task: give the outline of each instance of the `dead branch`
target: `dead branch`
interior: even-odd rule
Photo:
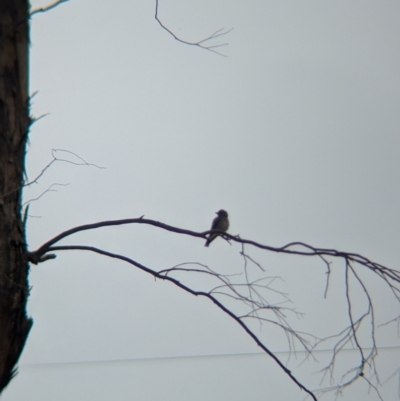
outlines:
[[[24,206],[29,204],[42,198],[46,193],[53,192],[59,192],[55,189],[53,188],[56,186],[67,186],[70,184],[53,183],[43,192],[37,197],[35,198],[30,199],[22,204],[22,206]]]
[[[239,243],[251,245],[257,248],[266,250],[277,253],[321,258],[329,267],[329,263],[326,258],[328,257],[344,259],[347,263],[354,263],[365,267],[382,278],[389,287],[400,303],[400,271],[388,268],[378,263],[374,262],[359,254],[340,251],[334,249],[322,248],[317,248],[302,242],[292,242],[281,247],[273,247],[268,245],[264,245],[251,240],[242,239],[238,236],[232,235],[223,231],[213,230],[213,232],[220,232],[222,237]],[[44,244],[36,251],[40,254],[46,253],[48,248],[64,238],[78,232],[104,227],[131,224],[147,224],[175,233],[206,239],[211,230],[203,232],[197,232],[168,225],[155,220],[145,219],[143,217],[118,220],[112,220],[78,226],[70,229],[61,233]]]
[[[106,256],[124,261],[133,265],[156,278],[170,282],[187,292],[195,296],[205,297],[211,301],[221,310],[237,322],[256,343],[265,353],[269,355],[297,386],[308,394],[315,401],[317,401],[317,399],[311,390],[310,390],[297,380],[295,376],[292,373],[267,346],[262,343],[257,336],[244,322],[242,318],[238,316],[224,305],[213,295],[209,292],[199,291],[195,291],[176,279],[167,274],[176,269],[175,268],[163,270],[162,272],[158,272],[147,267],[125,256],[108,252],[98,248],[89,246],[68,245],[66,246],[50,246],[48,249],[49,252],[64,250],[82,250],[91,251]],[[223,280],[227,277],[215,273],[215,277]],[[211,269],[200,271],[213,274]],[[290,334],[294,334],[297,336],[299,334],[289,329]],[[239,295],[239,299],[245,299],[243,296]],[[231,284],[227,285],[232,288]]]
[[[41,13],[43,13],[49,11],[54,8],[55,8],[61,4],[70,1],[68,0],[57,0],[55,2],[43,7],[37,8],[31,11],[30,15],[31,17],[36,14]]]
[[[85,160],[75,153],[64,149],[52,149],[51,151],[53,159],[48,163],[34,179],[24,184],[23,187],[31,186],[35,183],[38,183],[38,181],[53,164],[57,162],[63,162],[79,166],[91,166],[95,167],[99,169],[105,169],[105,167],[102,167],[95,164],[86,162]],[[72,155],[77,158],[80,162],[75,162],[71,160],[66,159],[57,157],[56,154],[58,152],[63,152]],[[61,185],[63,184],[58,184]]]
[[[232,31],[233,28],[226,30],[222,28],[216,31],[204,39],[196,42],[191,42],[184,40],[180,38],[172,31],[163,24],[158,15],[159,2],[160,1],[156,0],[155,14],[155,18],[159,25],[172,36],[174,37],[174,39],[184,44],[194,46],[210,51],[223,57],[227,57],[227,56],[214,49],[225,46],[229,43],[225,43],[214,45],[209,45],[205,43],[215,39],[216,39],[227,34]]]
[[[296,384],[315,399],[313,392],[297,381],[292,374],[253,332],[245,321],[258,321],[260,326],[264,323],[280,328],[286,337],[290,356],[292,352],[296,353],[296,344],[300,344],[308,357],[323,343],[332,340],[336,342],[332,347],[332,358],[322,370],[324,380],[326,376],[330,376],[330,387],[318,390],[322,393],[333,390],[337,395],[360,378],[365,379],[370,387],[380,396],[378,386],[380,382],[375,364],[378,348],[375,336],[376,326],[372,297],[359,272],[366,269],[381,278],[394,296],[395,300],[400,301],[400,272],[377,263],[359,254],[324,248],[317,248],[301,242],[293,242],[281,247],[273,247],[248,240],[220,231],[223,239],[241,244],[240,254],[243,259],[243,273],[239,274],[223,275],[200,263],[186,263],[158,271],[154,271],[127,257],[110,253],[93,247],[73,245],[59,246],[58,242],[77,232],[111,226],[131,224],[145,224],[178,234],[205,239],[211,231],[197,232],[172,226],[158,221],[147,219],[143,216],[136,218],[106,221],[74,227],[59,234],[45,243],[35,251],[28,254],[30,262],[36,264],[56,256],[54,252],[62,250],[87,250],[125,261],[143,270],[157,278],[170,281],[193,295],[207,297],[239,324],[267,354],[271,356]],[[302,314],[290,306],[291,301],[287,294],[271,286],[280,276],[251,279],[249,272],[251,265],[261,274],[266,271],[261,265],[245,252],[245,246],[251,246],[271,252],[310,257],[318,257],[327,268],[327,281],[324,297],[326,297],[329,285],[330,265],[332,259],[342,259],[344,263],[344,283],[348,325],[337,334],[320,339],[307,333],[302,333],[294,329],[288,321],[288,313],[301,318]],[[196,291],[174,278],[178,274],[204,274],[216,280],[212,288],[206,291]],[[339,354],[348,349],[358,350],[358,363],[348,369],[338,381],[334,379],[336,362]],[[360,288],[367,304],[366,310],[357,316],[353,309],[351,295],[351,282]],[[239,302],[248,309],[245,313],[235,314],[226,304],[230,300]],[[359,333],[364,322],[370,326],[369,337],[371,343],[367,346],[363,344]],[[279,301],[269,302],[268,297],[274,295],[280,297]],[[236,279],[244,276],[241,282]],[[312,338],[312,344],[306,337]],[[195,268],[188,266],[195,264]]]
[[[25,183],[19,187],[12,190],[7,193],[3,194],[0,198],[0,200],[25,187],[27,187],[32,185],[38,183],[39,180],[52,165],[57,162],[63,162],[72,164],[78,166],[90,166],[95,167],[99,169],[105,169],[105,167],[102,167],[95,164],[86,162],[85,160],[75,153],[67,150],[61,149],[52,149],[52,154],[53,158],[41,171],[34,179],[30,181]],[[74,156],[79,160],[78,162],[62,158],[56,157],[56,152],[64,152]],[[29,201],[24,203],[24,205],[30,201],[39,199],[43,195],[48,192],[54,192],[53,186],[58,185],[65,186],[70,184],[54,183],[38,197]]]

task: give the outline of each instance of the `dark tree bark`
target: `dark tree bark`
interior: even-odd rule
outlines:
[[[27,299],[29,294],[28,277],[28,259],[26,249],[24,228],[21,213],[21,196],[22,192],[26,141],[30,124],[29,109],[28,81],[29,39],[29,2],[25,0],[0,0],[0,7],[0,394],[15,374],[17,363],[22,351],[33,321],[27,317],[26,311]]]

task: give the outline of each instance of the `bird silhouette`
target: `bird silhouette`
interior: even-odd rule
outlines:
[[[217,216],[213,221],[212,223],[211,230],[227,231],[229,227],[229,223],[228,214],[225,210],[222,209],[217,212],[216,211]],[[205,245],[207,248],[211,242],[220,235],[222,234],[220,233],[210,233]]]

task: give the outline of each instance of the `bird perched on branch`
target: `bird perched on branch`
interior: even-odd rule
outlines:
[[[229,227],[229,223],[228,214],[225,210],[222,209],[217,212],[216,211],[217,216],[213,221],[212,223],[211,230],[218,230],[226,232],[227,231]],[[211,242],[217,237],[222,234],[220,233],[210,233],[205,245],[207,248]]]

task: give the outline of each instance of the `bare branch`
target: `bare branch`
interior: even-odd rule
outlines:
[[[53,192],[57,192],[57,190],[52,188],[55,186],[67,186],[70,184],[53,183],[43,192],[37,197],[35,198],[33,198],[23,203],[22,206],[24,206],[34,201],[36,201],[43,197],[46,193]]]
[[[33,180],[24,184],[23,187],[31,186],[33,184],[38,182],[38,181],[51,166],[53,164],[58,161],[68,163],[79,166],[85,165],[86,166],[91,166],[95,167],[99,169],[105,169],[105,167],[102,167],[95,164],[86,162],[85,160],[75,153],[64,149],[52,149],[52,154],[53,158],[42,170]],[[62,152],[67,153],[76,157],[79,161],[80,162],[76,162],[66,159],[57,157],[56,154],[58,152]]]
[[[32,16],[38,13],[42,13],[49,11],[54,8],[55,8],[61,4],[70,1],[68,0],[58,0],[44,7],[37,8],[31,11],[30,16]]]
[[[27,182],[20,186],[7,193],[2,195],[0,199],[12,194],[22,188],[30,186],[38,182],[38,181],[53,164],[58,161],[68,163],[79,166],[92,166],[101,169],[105,169],[105,167],[98,166],[98,165],[86,162],[85,160],[75,153],[67,150],[61,149],[52,149],[52,154],[53,158],[32,181]],[[66,159],[56,157],[56,152],[64,152],[74,156],[79,160],[78,162]],[[51,189],[53,185],[62,185],[66,186],[67,184],[54,183],[45,191],[37,198],[32,200],[36,200],[48,192],[55,192]],[[27,203],[29,202],[25,202],[24,205]]]
[[[380,383],[375,364],[377,353],[377,344],[375,336],[376,326],[372,299],[368,289],[357,269],[366,269],[381,278],[394,295],[395,300],[400,301],[400,272],[374,262],[359,254],[323,248],[317,248],[301,242],[293,242],[281,247],[273,247],[248,240],[220,231],[221,237],[226,240],[236,242],[241,245],[239,253],[243,259],[243,272],[226,275],[217,272],[206,265],[198,263],[184,263],[156,272],[120,255],[115,255],[89,246],[56,246],[59,241],[77,232],[111,226],[130,224],[145,224],[179,234],[206,239],[211,230],[203,232],[197,232],[176,227],[142,217],[129,219],[106,221],[74,227],[49,240],[34,252],[29,253],[29,260],[33,263],[41,263],[49,252],[72,249],[88,250],[126,261],[144,270],[155,277],[170,281],[194,295],[207,297],[226,313],[238,322],[243,328],[270,357],[272,353],[254,333],[247,322],[258,321],[261,327],[264,323],[280,328],[286,336],[290,359],[292,353],[296,354],[296,346],[301,345],[306,353],[306,360],[323,343],[333,339],[332,356],[328,364],[319,372],[323,373],[321,382],[330,377],[330,387],[319,389],[321,393],[333,390],[338,396],[346,387],[363,377],[370,387],[380,396],[378,387]],[[293,328],[289,322],[289,314],[302,318],[302,314],[290,306],[291,301],[286,293],[271,286],[280,276],[258,277],[266,270],[245,251],[245,245],[277,253],[319,258],[327,268],[327,281],[324,295],[326,299],[331,269],[331,259],[342,259],[345,263],[345,276],[344,285],[348,325],[337,334],[323,338],[312,336],[314,344],[310,344],[307,338]],[[177,280],[176,276],[187,274],[203,274],[216,281],[211,289],[196,291]],[[337,374],[336,369],[338,357],[347,349],[356,349],[359,355],[358,361],[336,380]],[[352,305],[350,281],[356,283],[361,289],[367,303],[366,310],[357,316]],[[365,323],[370,324],[369,334],[370,346],[364,346],[364,335],[360,332],[366,327]],[[237,300],[246,310],[236,314],[226,305],[235,305]],[[299,385],[289,370],[278,359],[274,358],[281,368]],[[55,254],[51,252],[50,259]]]
[[[313,257],[324,257],[341,258],[367,268],[383,279],[392,291],[396,298],[400,301],[400,271],[388,268],[380,264],[371,261],[367,258],[361,255],[353,253],[338,251],[334,249],[316,248],[310,245],[300,242],[293,242],[281,247],[274,247],[261,244],[251,240],[242,239],[222,231],[220,231],[222,237],[243,244],[248,244],[258,248],[267,250],[272,252]],[[196,232],[168,225],[154,220],[146,219],[142,217],[138,218],[105,221],[101,222],[74,227],[58,235],[41,246],[36,252],[43,254],[46,253],[48,248],[64,238],[78,232],[97,228],[130,224],[146,224],[161,228],[168,231],[205,239],[211,230],[203,232]],[[212,232],[219,232],[217,229]]]
[[[133,260],[122,255],[111,253],[95,247],[85,246],[70,245],[66,246],[50,246],[47,251],[74,250],[82,250],[91,251],[106,256],[124,261],[135,266],[156,278],[168,281],[187,292],[195,296],[199,296],[207,298],[215,304],[220,309],[238,323],[263,351],[270,356],[298,387],[310,395],[313,400],[317,401],[317,399],[311,390],[307,388],[296,379],[291,372],[279,359],[276,355],[265,346],[253,332],[243,321],[240,317],[236,316],[233,312],[226,307],[215,297],[209,293],[201,291],[196,291],[183,284],[179,281],[167,275],[162,274],[143,265]]]
[[[165,26],[159,18],[158,14],[159,2],[160,1],[156,0],[155,15],[155,19],[164,30],[174,37],[174,39],[184,44],[194,46],[210,51],[223,57],[227,57],[227,56],[213,49],[220,47],[229,45],[225,43],[214,45],[203,45],[208,41],[218,38],[227,34],[232,31],[233,28],[226,30],[222,28],[216,31],[209,36],[197,42],[192,42],[186,41],[182,39],[175,35],[175,33]]]

